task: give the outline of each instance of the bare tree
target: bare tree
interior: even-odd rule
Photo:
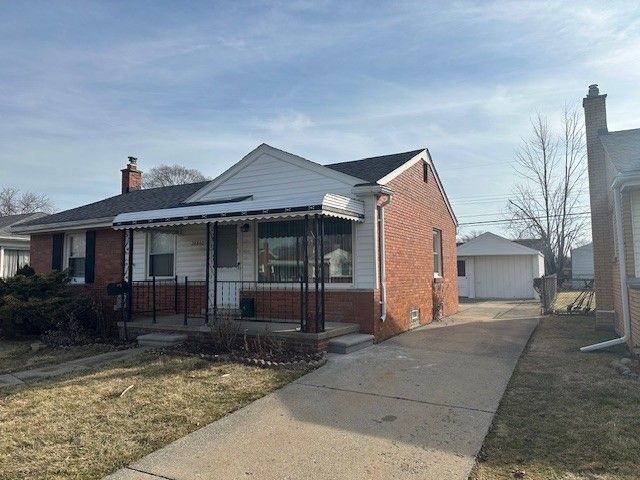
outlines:
[[[189,169],[183,166],[177,165],[162,165],[153,168],[143,177],[144,187],[149,188],[192,183],[209,180],[201,172],[195,169]]]
[[[515,188],[507,207],[510,223],[510,228],[518,238],[529,236],[540,238],[544,244],[545,265],[547,273],[556,273],[560,282],[564,279],[563,271],[568,262],[571,247],[583,234],[588,221],[586,208],[580,206],[580,194],[584,184],[586,168],[585,161],[586,153],[582,118],[578,110],[564,106],[561,131],[557,133],[550,128],[546,117],[538,113],[531,119],[532,133],[531,138],[523,139],[523,144],[516,153],[515,168],[522,181]]]
[[[468,232],[459,236],[459,241],[465,243],[485,233],[483,230],[472,230]]]
[[[0,216],[14,215],[16,214],[40,212],[49,213],[53,213],[54,209],[53,203],[48,196],[27,191],[23,192],[14,187],[4,187],[0,192]]]

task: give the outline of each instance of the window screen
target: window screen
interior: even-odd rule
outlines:
[[[237,229],[237,225],[218,225],[217,252],[217,263],[218,267],[227,268],[237,267],[238,263]]]
[[[457,263],[457,275],[460,277],[465,277],[466,275],[466,264],[465,260],[458,260]]]

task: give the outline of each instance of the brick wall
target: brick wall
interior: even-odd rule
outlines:
[[[387,296],[387,318],[386,322],[374,321],[376,340],[387,338],[410,328],[411,310],[420,309],[420,324],[426,324],[432,320],[433,259],[433,227],[442,230],[443,254],[443,273],[445,288],[444,315],[450,315],[458,311],[458,303],[456,241],[456,228],[435,180],[433,172],[429,171],[427,184],[423,180],[423,164],[419,162],[391,181],[388,185],[394,192],[392,202],[385,207],[386,276]]]
[[[53,238],[52,234],[38,234],[30,236],[30,263],[36,272],[37,273],[47,273],[51,271],[52,263],[52,246]]]

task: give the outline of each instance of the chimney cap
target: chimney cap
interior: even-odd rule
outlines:
[[[137,161],[138,159],[137,157],[129,156],[128,155],[128,160],[129,164],[136,165],[137,165]]]
[[[589,86],[588,95],[586,96],[590,97],[594,97],[599,96],[599,89],[597,84],[592,84],[590,85]]]

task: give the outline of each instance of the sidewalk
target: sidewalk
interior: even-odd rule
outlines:
[[[0,375],[0,388],[15,386],[44,379],[82,371],[112,362],[129,359],[134,357],[147,350],[145,347],[138,347],[129,349],[110,352],[88,357],[78,359],[44,367],[7,374]]]
[[[109,476],[108,480],[155,479],[348,479],[400,478],[407,479],[466,479],[519,357],[537,323],[538,306],[530,303],[504,302],[485,302],[465,309],[459,324],[453,318],[444,326],[424,327],[350,355],[331,357],[327,365],[234,413],[187,436]]]

